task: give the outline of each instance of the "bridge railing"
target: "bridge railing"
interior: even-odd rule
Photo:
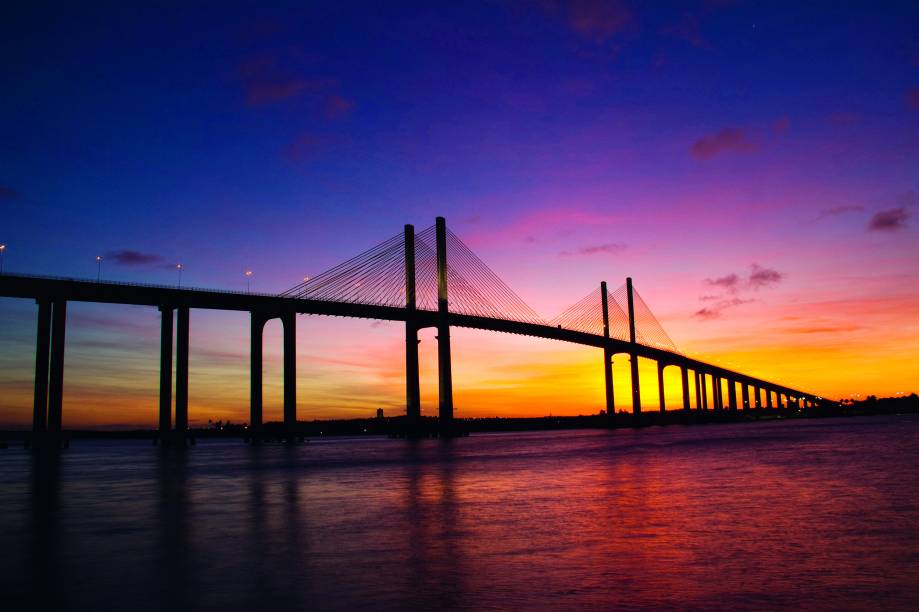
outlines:
[[[3,272],[0,276],[0,281],[5,277],[11,277],[25,279],[38,279],[80,283],[90,285],[106,285],[130,287],[141,287],[155,289],[190,291],[196,291],[234,295],[252,295],[264,297],[282,297],[277,294],[253,291],[210,288],[172,284],[174,285],[108,280],[98,280],[85,278],[50,275]]]

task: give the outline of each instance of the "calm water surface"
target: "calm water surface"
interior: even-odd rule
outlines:
[[[250,448],[237,441],[205,441],[187,452],[164,452],[140,442],[77,442],[56,462],[39,462],[18,448],[0,452],[0,599],[18,609],[27,602],[57,609],[434,609],[711,608],[919,609],[919,418],[912,416],[617,430],[482,435],[447,442],[374,439],[313,441],[306,446]]]

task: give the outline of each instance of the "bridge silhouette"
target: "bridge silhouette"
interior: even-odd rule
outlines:
[[[474,328],[568,342],[601,349],[605,383],[605,412],[611,426],[616,419],[611,358],[617,354],[629,355],[633,415],[641,415],[638,357],[656,361],[660,412],[665,411],[664,372],[669,366],[680,369],[683,410],[753,410],[812,407],[820,400],[817,396],[689,357],[680,352],[629,280],[612,292],[605,282],[551,320],[543,319],[512,290],[438,217],[434,225],[418,233],[412,226],[368,250],[277,295],[12,274],[0,275],[0,296],[35,299],[38,311],[32,438],[58,444],[61,437],[66,309],[69,301],[155,306],[161,310],[159,438],[184,437],[188,430],[188,364],[190,309],[245,311],[251,313],[250,384],[250,439],[259,441],[263,433],[262,404],[262,362],[263,330],[267,321],[280,318],[283,328],[283,421],[287,439],[294,439],[296,428],[296,314],[330,315],[405,322],[406,334],[406,434],[418,433],[421,420],[419,383],[418,330],[430,327],[437,329],[439,396],[438,428],[443,436],[454,432],[450,327]],[[173,339],[176,358],[173,420]],[[695,407],[690,403],[690,384],[695,386]]]

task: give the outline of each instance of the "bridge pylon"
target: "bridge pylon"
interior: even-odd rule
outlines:
[[[612,372],[612,351],[608,342],[604,346],[603,353],[604,351],[604,372],[606,407],[607,421],[609,425],[613,425],[615,421],[615,409],[614,392]],[[604,338],[608,340],[610,336],[610,324],[609,315],[607,283],[604,280],[601,284],[601,298],[602,310],[603,332]]]
[[[640,388],[638,366],[638,353],[634,350],[630,352],[630,360],[633,414],[637,419],[641,413],[641,407]],[[627,277],[626,284],[629,327],[629,341],[634,346],[636,342],[635,314],[633,288],[631,277]]]
[[[446,223],[444,217],[436,217],[436,253],[438,292],[438,311],[439,315],[437,327],[439,386],[439,411],[440,427],[442,435],[450,435],[453,428],[453,408],[452,375],[449,317],[447,246]]]
[[[410,436],[418,435],[421,419],[418,344],[418,325],[416,319],[416,270],[415,247],[415,233],[413,225],[405,225],[404,231],[405,251],[405,307],[407,311],[405,328],[406,332],[406,429],[406,434]]]

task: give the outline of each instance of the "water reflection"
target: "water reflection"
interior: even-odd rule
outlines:
[[[63,533],[59,521],[61,474],[60,454],[55,453],[37,454],[29,464],[30,484],[28,497],[29,513],[28,545],[12,554],[18,554],[27,560],[28,570],[24,582],[18,586],[26,585],[25,592],[14,590],[12,594],[22,596],[21,604],[34,606],[38,609],[60,609],[67,605],[66,591],[56,588],[62,581],[61,553]]]
[[[322,440],[300,447],[209,443],[193,449],[158,449],[130,443],[85,443],[55,456],[8,454],[0,464],[0,548],[0,575],[9,609],[300,609],[443,609],[621,607],[916,607],[919,563],[913,551],[919,547],[919,418],[893,417],[884,420],[663,429],[635,432],[571,432],[484,436],[450,441]]]

